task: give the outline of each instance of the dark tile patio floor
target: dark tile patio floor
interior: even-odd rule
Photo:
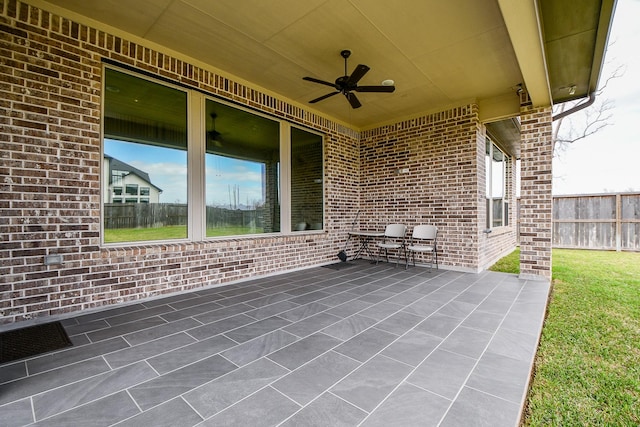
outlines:
[[[518,426],[546,307],[550,283],[522,280],[513,275],[488,272],[476,274],[412,267],[407,270],[387,264],[374,265],[362,260],[341,265],[340,270],[319,267],[127,305],[62,320],[75,346],[38,357],[0,365],[0,425],[5,426],[285,426]]]

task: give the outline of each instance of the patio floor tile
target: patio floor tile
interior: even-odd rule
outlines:
[[[78,427],[87,425],[87,420],[92,420],[90,425],[99,426],[109,426],[139,413],[140,411],[131,398],[124,390],[120,392],[79,407],[70,411],[60,413],[50,418],[29,425],[36,427]]]
[[[356,426],[366,417],[367,413],[357,408],[345,401],[329,393],[325,393],[317,399],[302,409],[281,425],[283,427],[300,427],[298,426],[313,427],[342,426]]]
[[[419,267],[395,268],[395,264],[374,264],[362,259],[338,270],[318,267],[189,292],[61,319],[74,346],[43,355],[0,365],[0,425],[9,427],[44,426],[158,426],[162,427],[249,426],[518,426],[547,304],[549,283],[522,280],[514,275],[489,272],[475,274]]]
[[[279,424],[301,408],[301,407],[271,387],[267,387],[254,394],[220,413],[210,418],[200,425],[203,427],[224,426],[253,426],[257,427],[266,426],[274,426]]]
[[[442,339],[415,330],[407,333],[383,350],[382,354],[394,359],[415,367],[419,365],[442,341]]]
[[[205,384],[185,394],[184,399],[201,415],[206,418],[218,413],[268,385],[288,373],[286,369],[264,358],[261,358],[250,364],[229,373]]]
[[[332,393],[351,403],[357,407],[370,412],[393,391],[411,371],[411,367],[407,365],[384,356],[376,356],[348,376],[331,389]]]
[[[439,421],[443,417],[451,403],[451,401],[409,384],[402,384],[384,401],[362,425],[368,427],[407,427],[416,426],[425,427],[438,426]]]
[[[135,386],[129,389],[129,392],[136,402],[139,407],[145,410],[181,395],[203,384],[235,369],[235,365],[218,355],[216,355],[172,372]]]
[[[475,359],[438,349],[433,352],[411,375],[407,380],[410,383],[444,397],[450,399],[454,399],[465,382],[476,363]]]
[[[396,335],[374,328],[370,328],[359,334],[337,347],[336,351],[361,362],[365,362],[390,344],[398,338]]]
[[[439,426],[442,427],[458,427],[463,425],[473,427],[511,427],[515,426],[514,419],[518,418],[519,406],[515,404],[470,388],[465,387],[455,401]]]
[[[164,427],[172,427],[176,426],[187,427],[193,427],[203,420],[185,401],[179,398],[168,401],[149,410],[138,414],[137,415],[117,424],[117,427],[139,427],[143,426]]]
[[[341,341],[323,333],[315,333],[267,356],[271,360],[288,369],[293,370],[299,367],[323,353],[333,348],[341,342]]]
[[[301,405],[305,405],[314,400],[336,383],[360,366],[360,364],[354,360],[332,351],[324,354],[284,377],[275,383],[274,387]]]

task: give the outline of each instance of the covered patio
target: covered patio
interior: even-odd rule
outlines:
[[[193,0],[147,0],[133,9],[128,1],[110,0],[96,4],[72,0],[5,0],[0,2],[2,38],[2,158],[1,287],[0,324],[15,324],[71,314],[330,263],[352,228],[381,232],[390,223],[437,225],[439,258],[443,269],[479,273],[520,244],[521,279],[551,280],[552,104],[591,96],[597,88],[615,2],[584,0],[579,5],[551,1],[465,0],[458,2],[402,1],[396,14],[388,12],[386,3],[342,0],[301,3],[284,1],[281,7],[255,0],[242,3]],[[339,52],[347,47],[353,54],[336,82],[358,80],[347,87],[325,81],[343,70]],[[520,163],[520,208],[516,208],[517,159]],[[249,180],[253,186],[241,197],[240,188]],[[390,84],[397,90],[371,94]]]
[[[73,348],[0,366],[0,425],[183,425],[516,425],[520,418],[551,282],[553,104],[590,97],[597,90],[615,0],[552,1],[486,0],[380,2],[355,0],[280,1],[126,0],[0,0],[0,323],[3,331],[61,319],[73,339]],[[428,273],[423,256],[408,270],[362,260],[331,270],[351,228],[381,232],[390,223],[437,225],[439,270]],[[520,276],[490,273],[485,269],[520,244]],[[364,91],[331,83],[349,81],[355,68]],[[252,179],[258,184],[252,193],[240,196],[240,185]],[[520,164],[520,210],[516,212],[517,160]],[[342,63],[341,50],[352,50],[349,64]],[[352,255],[358,246],[351,240],[345,249]]]
[[[377,266],[364,260],[327,267],[317,267],[220,287],[208,288],[70,318],[63,322],[74,343],[72,348],[0,366],[0,424],[7,427],[38,426],[276,426],[510,426],[519,425],[549,292],[547,281],[527,281],[510,274],[487,272],[476,274],[412,267],[407,270],[383,263]]]

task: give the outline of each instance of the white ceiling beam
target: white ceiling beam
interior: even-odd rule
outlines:
[[[525,81],[523,82],[535,107],[552,105],[552,101],[545,54],[542,33],[536,0],[498,0],[505,24],[511,40],[522,75]]]
[[[516,92],[496,97],[483,99],[478,100],[479,120],[484,123],[497,121],[520,115],[520,102],[519,97]]]

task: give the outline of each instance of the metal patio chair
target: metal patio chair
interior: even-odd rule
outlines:
[[[386,261],[389,262],[388,257],[388,250],[398,250],[398,257],[396,265],[397,268],[402,250],[404,252],[405,262],[407,258],[405,243],[405,237],[407,226],[403,224],[390,224],[386,226],[382,242],[378,243],[378,255],[375,263],[378,264],[381,253],[384,249]]]
[[[430,267],[429,271],[432,272],[432,267],[435,261],[436,268],[438,269],[437,250],[437,227],[433,225],[418,225],[414,227],[407,249],[408,253],[413,259],[413,264],[415,267],[415,254],[420,253],[431,254]],[[406,257],[405,270],[408,266],[408,257]]]

